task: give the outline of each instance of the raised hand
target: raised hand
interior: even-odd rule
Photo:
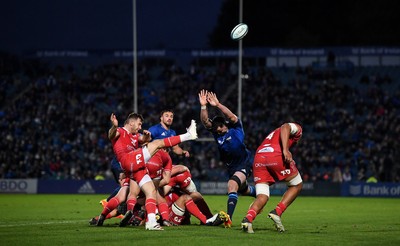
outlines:
[[[114,113],[112,113],[110,117],[110,121],[112,122],[113,126],[118,127],[118,121]]]
[[[203,90],[205,89],[201,90],[199,94],[198,93],[199,98],[199,101],[201,106],[205,106],[207,103],[207,94],[208,94],[207,90]]]
[[[211,92],[207,92],[207,99],[208,103],[212,106],[217,106],[219,105],[219,101],[215,93]]]

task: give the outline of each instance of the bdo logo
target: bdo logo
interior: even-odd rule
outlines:
[[[9,192],[21,193],[25,193],[28,187],[28,183],[24,180],[1,180],[0,183],[0,191],[8,193]]]

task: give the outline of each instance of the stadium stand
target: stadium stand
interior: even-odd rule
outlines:
[[[243,119],[246,135],[246,145],[254,151],[266,133],[288,120],[299,121],[304,127],[304,135],[300,144],[295,148],[298,166],[305,180],[343,181],[336,176],[350,173],[351,179],[364,181],[373,176],[383,182],[400,182],[400,152],[397,148],[400,134],[399,114],[400,104],[400,73],[398,67],[354,67],[352,73],[338,76],[328,70],[313,67],[291,68],[272,68],[247,66],[244,70],[248,77],[243,84]],[[74,65],[53,65],[2,54],[0,68],[0,135],[0,179],[25,178],[56,179],[93,179],[100,173],[111,179],[109,164],[113,154],[107,135],[110,113],[114,111],[121,120],[132,110],[132,64],[119,62],[97,65],[88,64]],[[230,70],[234,64],[222,63],[218,66],[203,66],[192,64],[187,71],[175,64],[139,64],[138,76],[139,92],[139,112],[145,116],[145,127],[158,122],[159,111],[165,107],[172,108],[176,113],[173,126],[177,132],[183,132],[190,119],[199,119],[198,91],[203,88],[217,92],[228,107],[235,109],[237,102],[237,78]],[[202,180],[226,180],[225,168],[220,164],[215,144],[207,140],[188,144],[192,157],[185,159],[174,156],[174,161],[189,166],[195,179]],[[203,127],[199,127],[199,136],[204,139],[212,137]]]

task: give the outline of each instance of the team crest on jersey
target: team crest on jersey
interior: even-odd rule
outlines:
[[[222,138],[223,139],[218,139],[218,144],[220,145],[224,144],[225,141],[227,141],[231,140],[231,136],[230,136],[226,138],[225,137],[224,135]]]

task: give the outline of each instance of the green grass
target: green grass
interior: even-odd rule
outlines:
[[[101,207],[97,202],[106,196],[98,195],[18,195],[0,194],[0,210],[2,214],[0,218],[0,244],[5,246],[12,245],[141,245],[210,245],[295,245],[400,245],[400,199],[370,198],[351,198],[299,197],[285,213],[283,217],[286,232],[281,234],[275,231],[270,220],[266,216],[267,212],[273,208],[278,201],[279,197],[272,197],[262,214],[257,217],[253,224],[255,234],[248,234],[240,231],[240,222],[253,198],[240,197],[233,219],[233,228],[199,226],[198,219],[192,218],[193,225],[165,228],[165,231],[145,231],[143,227],[132,227],[118,228],[118,219],[106,220],[103,227],[92,227],[88,225],[88,220],[101,212]],[[226,209],[226,196],[204,196],[213,212]]]

